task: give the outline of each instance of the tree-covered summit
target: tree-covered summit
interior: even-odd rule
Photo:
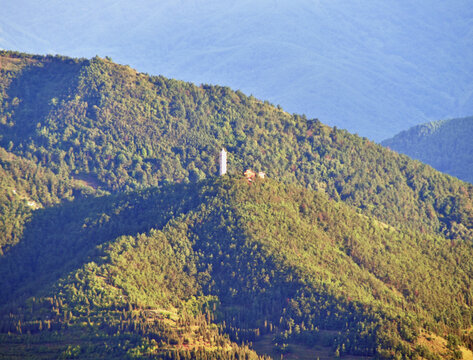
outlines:
[[[81,199],[52,208],[36,211],[25,227],[22,241],[0,260],[0,322],[2,350],[27,341],[36,352],[46,343],[56,344],[46,354],[67,354],[75,348],[78,357],[104,357],[103,343],[117,359],[128,356],[168,358],[231,358],[237,353],[250,359],[255,353],[240,344],[248,343],[261,354],[296,354],[301,351],[312,356],[358,356],[384,358],[445,355],[453,354],[459,347],[441,350],[423,345],[429,333],[455,337],[462,344],[470,346],[471,304],[473,297],[470,288],[471,246],[464,242],[452,243],[441,236],[398,230],[360,214],[350,206],[330,199],[325,194],[267,179],[249,182],[243,177],[226,176],[196,183],[170,185],[123,194]],[[16,346],[26,357],[28,347]]]
[[[97,57],[90,60],[0,52],[0,301],[0,356],[52,358],[191,358],[250,359],[267,354],[273,357],[330,358],[342,356],[349,358],[456,358],[472,349],[472,295],[473,186],[362,138],[295,114],[225,87],[189,84],[159,76],[148,75]],[[221,147],[227,148],[229,175],[217,178],[217,157]],[[241,175],[246,168],[267,173],[267,178],[250,182]]]
[[[436,121],[419,125],[411,128],[398,134],[392,138],[384,140],[381,144],[392,149],[428,164],[440,171],[457,177],[468,182],[473,183],[473,148],[472,144],[473,132],[473,117],[462,118]]]
[[[109,191],[129,190],[177,182],[197,181],[216,174],[217,153],[223,145],[229,152],[229,169],[238,174],[248,167],[264,171],[272,178],[327,192],[330,196],[358,207],[362,212],[395,226],[406,226],[445,234],[449,237],[471,237],[473,222],[472,198],[473,187],[437,172],[429,167],[383,148],[370,141],[295,114],[291,115],[279,108],[225,87],[203,85],[197,86],[159,76],[151,76],[97,57],[90,60],[34,56],[8,52],[1,52],[0,82],[2,103],[0,111],[0,144],[10,151],[47,167],[56,173],[87,181],[95,187]]]

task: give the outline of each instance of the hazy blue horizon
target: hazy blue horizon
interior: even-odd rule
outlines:
[[[59,54],[76,57],[111,56],[115,62],[129,65],[141,71],[193,82],[225,85],[282,106],[285,110],[318,118],[324,122],[379,141],[417,124],[433,120],[473,115],[473,4],[466,0],[455,0],[448,3],[438,0],[412,2],[405,0],[394,2],[344,2],[340,0],[252,1],[155,1],[147,0],[133,2],[105,0],[100,2],[86,1],[72,3],[56,0],[39,2],[6,0],[2,2],[2,16],[0,20],[0,48],[39,54]]]

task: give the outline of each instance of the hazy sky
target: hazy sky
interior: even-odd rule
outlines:
[[[299,0],[285,1],[267,0],[251,1],[205,0],[167,1],[130,1],[118,0],[48,1],[2,0],[2,16],[0,20],[0,48],[35,53],[57,53],[77,57],[110,56],[117,62],[130,65],[140,71],[201,83],[226,85],[283,106],[288,112],[305,113],[320,120],[378,140],[388,137],[412,125],[430,120],[473,115],[473,4],[472,0],[386,1]]]

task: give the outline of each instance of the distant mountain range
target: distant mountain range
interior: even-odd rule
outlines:
[[[292,1],[270,0],[251,1],[211,0],[182,1],[168,0],[142,0],[133,2],[121,0],[66,2],[51,0],[38,2],[2,0],[2,15],[0,21],[0,48],[36,53],[64,54],[77,57],[110,56],[116,61],[150,73],[200,83],[226,85],[282,106],[288,111],[318,118],[325,123],[380,141],[416,124],[438,119],[467,116],[473,113],[473,36],[471,30],[472,5],[469,0],[415,2],[406,0],[392,2],[378,1],[350,2],[338,0],[300,0]]]
[[[473,186],[368,140],[301,115],[287,113],[282,108],[223,86],[197,85],[159,76],[151,76],[103,58],[81,59],[0,51],[0,358],[181,359],[254,359],[283,358],[426,359],[472,357],[473,341]],[[217,178],[217,158],[222,146],[228,150],[228,174]],[[266,172],[267,178],[248,180],[242,175],[247,168]]]
[[[390,139],[384,140],[381,144],[394,150],[431,165],[438,170],[457,177],[468,182],[473,183],[473,117],[454,119],[431,122],[413,127],[396,135]]]

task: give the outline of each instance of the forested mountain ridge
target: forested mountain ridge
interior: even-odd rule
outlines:
[[[235,345],[225,335],[235,342],[253,342],[255,349],[268,335],[274,351],[290,356],[301,349],[312,357],[359,356],[385,358],[423,356],[430,359],[458,354],[460,341],[471,346],[471,335],[463,330],[471,327],[471,245],[460,241],[455,244],[439,236],[397,230],[359,214],[351,207],[329,199],[325,194],[267,180],[250,183],[244,178],[227,176],[215,180],[154,188],[131,193],[75,200],[55,208],[37,210],[25,229],[23,241],[9,251],[0,262],[1,336],[0,353],[13,354],[5,349],[28,339],[29,347],[37,352],[45,342],[57,344],[43,353],[47,356],[105,357],[207,358],[231,358],[232,354],[249,358],[257,356],[250,350]],[[450,334],[452,345],[435,354],[438,350],[425,345],[426,333]],[[18,345],[13,348],[25,356],[28,350]]]
[[[473,225],[473,186],[443,175],[424,165],[384,149],[372,142],[297,115],[291,115],[270,104],[223,87],[202,85],[198,87],[188,83],[138,73],[129,67],[117,65],[106,59],[81,60],[58,57],[42,57],[2,51],[1,88],[1,145],[16,154],[39,163],[57,173],[80,179],[86,177],[89,184],[108,191],[127,190],[173,182],[195,181],[216,173],[216,154],[222,146],[229,150],[229,166],[236,174],[248,167],[267,172],[269,176],[283,181],[325,191],[336,199],[340,199],[359,208],[364,212],[394,226],[411,226],[445,234],[450,237],[471,237]]]
[[[472,295],[473,186],[349,133],[297,115],[291,115],[270,104],[223,87],[191,84],[141,73],[98,57],[90,60],[0,52],[0,193],[2,245],[0,260],[0,356],[56,358],[256,358],[260,354],[330,358],[341,356],[373,358],[460,357],[460,344],[472,349]],[[216,179],[217,153],[224,146],[229,152],[229,175]],[[249,182],[239,176],[247,168],[265,171],[270,179]],[[438,336],[446,337],[445,346],[434,343]]]
[[[0,254],[4,253],[8,247],[15,245],[21,239],[24,223],[31,215],[32,211],[39,208],[48,207],[82,196],[100,193],[83,182],[54,174],[51,170],[43,167],[30,160],[26,160],[0,148]]]
[[[457,177],[468,182],[473,183],[473,148],[472,144],[473,132],[473,117],[435,121],[413,127],[396,135],[392,138],[384,140],[381,144],[394,150],[431,165],[438,170]]]
[[[39,3],[29,1],[3,0],[0,22],[0,48],[40,54],[60,54],[79,57],[110,56],[119,63],[127,64],[140,71],[193,82],[225,85],[282,106],[285,110],[318,118],[324,122],[379,141],[418,123],[438,119],[473,115],[473,46],[471,32],[472,7],[469,0],[429,0],[428,4],[407,0],[391,2],[372,1],[354,2],[338,0],[295,0],[291,1],[265,0],[197,0],[191,1],[159,0],[142,0],[138,3],[125,0],[85,0],[65,3],[51,0]]]

